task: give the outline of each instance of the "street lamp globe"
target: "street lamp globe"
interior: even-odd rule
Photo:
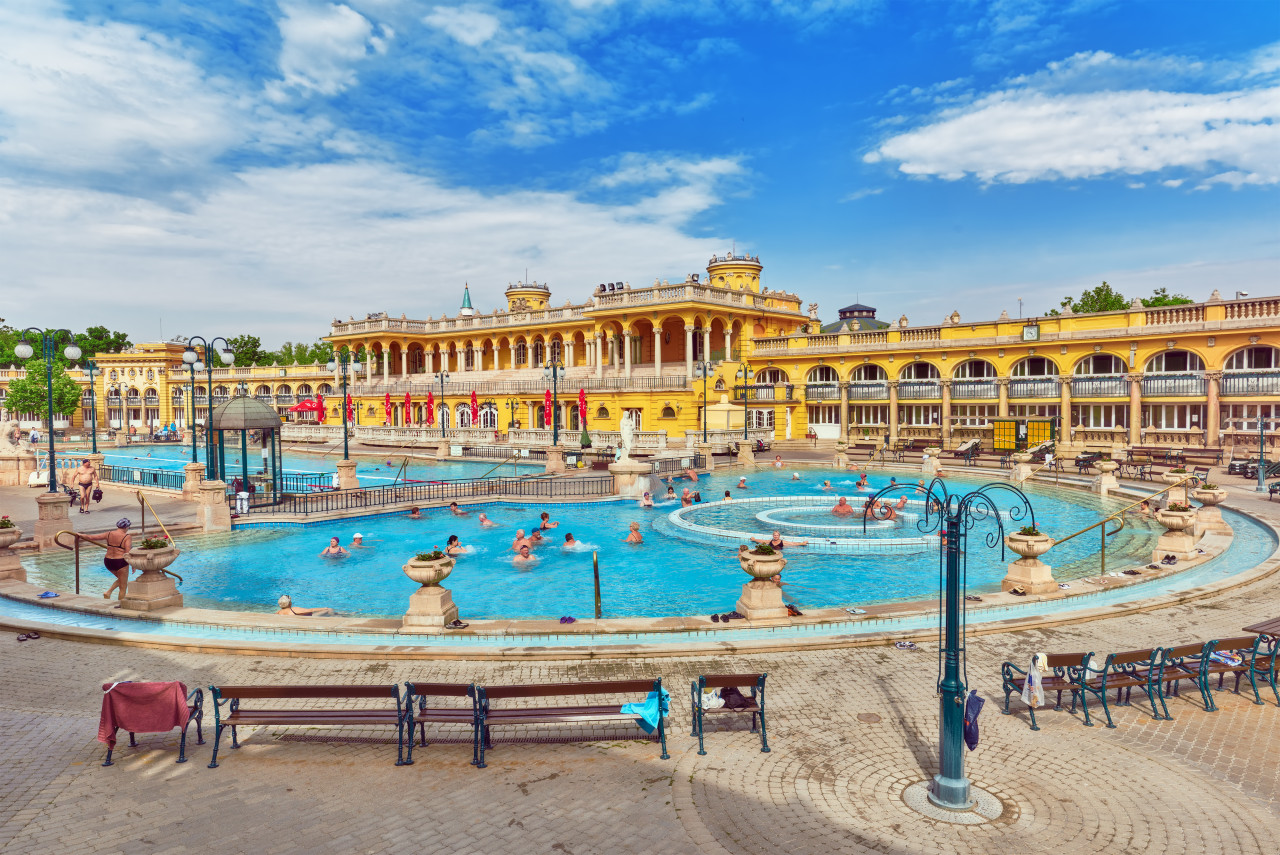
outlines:
[[[225,349],[220,352],[220,358],[224,365],[231,365],[234,361],[235,357],[233,352],[229,349]]]
[[[197,360],[192,367],[195,372],[203,372],[206,366],[202,360]]]
[[[82,352],[80,348],[73,343],[65,348],[64,355],[69,361],[78,361],[82,355]]]
[[[20,359],[26,360],[32,357],[34,352],[30,344],[24,339],[15,347],[15,355]]]
[[[185,350],[182,358],[184,363],[188,365],[194,365],[197,360],[197,355],[192,347],[188,346]]]
[[[351,367],[352,371],[357,373],[361,371],[363,367],[361,363],[357,360],[351,363]]]
[[[335,361],[331,360],[326,364],[326,370],[331,373],[337,371],[337,365]]]

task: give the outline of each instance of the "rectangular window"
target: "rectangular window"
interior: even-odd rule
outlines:
[[[998,405],[967,405],[953,405],[951,409],[952,413],[951,420],[954,425],[973,426],[985,426],[998,415]]]
[[[1204,428],[1204,404],[1148,404],[1143,406],[1143,427],[1158,430],[1196,430]]]
[[[748,412],[748,427],[751,429],[760,429],[773,430],[775,425],[774,412],[772,409],[750,409]]]
[[[1060,408],[1058,404],[1021,404],[1017,405],[1010,405],[1010,416],[1014,418],[1055,418],[1059,416]]]
[[[1276,421],[1280,419],[1280,405],[1255,404],[1238,404],[1221,407],[1220,413],[1222,430],[1230,430],[1250,432],[1257,432],[1259,428],[1259,415],[1266,423],[1266,427],[1269,432],[1280,428]]]
[[[859,426],[887,425],[889,420],[888,405],[852,405],[850,409],[851,424]]]
[[[1072,405],[1072,426],[1085,429],[1096,428],[1128,427],[1128,420],[1129,408],[1127,404],[1105,404],[1101,405]]]
[[[808,405],[807,409],[808,413],[808,423],[814,425],[822,424],[825,425],[840,424],[839,405]]]
[[[932,426],[938,423],[940,416],[940,405],[908,405],[899,407],[899,426]]]

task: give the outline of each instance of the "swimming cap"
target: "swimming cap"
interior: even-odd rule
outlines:
[[[116,522],[116,527],[122,529],[128,529],[131,525],[131,521],[127,518],[122,518]]]

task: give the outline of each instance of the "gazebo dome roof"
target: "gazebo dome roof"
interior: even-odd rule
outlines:
[[[246,430],[269,429],[274,430],[281,427],[282,422],[278,413],[268,405],[252,397],[236,396],[214,409],[211,418],[211,430]]]

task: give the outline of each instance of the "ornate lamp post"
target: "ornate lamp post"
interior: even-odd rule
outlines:
[[[95,361],[91,358],[85,360],[85,368],[89,374],[90,392],[90,403],[91,439],[92,453],[97,455],[96,436],[97,430],[96,407],[96,391],[94,383],[94,375],[98,369]]]
[[[1265,450],[1265,439],[1268,420],[1262,416],[1262,405],[1258,403],[1259,441],[1259,453],[1256,492],[1263,493],[1267,492],[1266,479],[1267,460]]]
[[[515,417],[519,407],[519,402],[513,398],[506,401],[506,406],[509,411],[509,418],[508,429],[515,427]]]
[[[742,389],[743,391],[744,415],[744,429],[743,438],[745,442],[748,437],[749,391],[749,384],[754,374],[748,363],[744,361],[736,373],[737,378],[743,381]]]
[[[328,372],[337,372],[341,367],[341,382],[342,396],[340,404],[342,415],[344,461],[349,460],[348,419],[348,374],[352,371],[358,374],[362,367],[355,354],[350,348],[344,345],[334,353],[334,358],[327,363],[326,368]]]
[[[939,586],[945,617],[940,666],[937,685],[940,703],[940,773],[934,777],[928,796],[935,805],[952,810],[971,809],[970,782],[964,773],[963,730],[966,695],[963,597],[967,588],[967,551],[964,547],[970,530],[977,524],[989,520],[995,522],[995,531],[989,531],[983,536],[988,549],[1004,541],[1004,515],[1011,521],[1029,520],[1029,525],[1035,526],[1034,510],[1023,492],[1007,484],[989,483],[963,495],[949,493],[942,480],[934,478],[923,498],[925,512],[917,526],[923,534],[936,530],[945,533],[940,547],[940,562],[945,575]],[[917,495],[915,485],[896,485],[882,489],[871,498],[877,500],[894,493]],[[1002,510],[995,499],[1003,492],[1009,493],[1014,501],[1012,507]],[[868,519],[863,517],[864,534]]]
[[[193,336],[188,339],[187,347],[183,354],[183,362],[189,366],[191,371],[192,423],[192,463],[197,461],[195,430],[194,380],[196,372],[205,371],[207,378],[209,420],[205,427],[206,449],[206,465],[211,479],[215,477],[213,472],[215,455],[211,423],[213,404],[212,394],[213,390],[213,347],[220,340],[224,346],[218,352],[219,359],[223,366],[229,366],[235,361],[235,356],[227,340],[223,336],[208,340],[201,336]],[[194,346],[195,341],[200,341],[201,350],[198,354]]]
[[[558,403],[558,381],[565,378],[565,369],[563,363],[557,359],[553,359],[544,366],[544,378],[550,382],[552,387],[552,446],[558,445],[558,424],[559,420]]]
[[[65,337],[68,343],[62,354],[71,362],[80,359],[81,353],[70,330],[62,329],[45,330],[35,327],[23,330],[20,342],[15,348],[15,355],[22,360],[30,359],[34,354],[34,348],[27,342],[27,333],[33,333],[40,338],[46,373],[49,422],[48,439],[48,492],[55,495],[58,491],[55,467],[55,449],[53,425],[54,421],[54,408],[52,382],[53,372],[53,361],[57,353],[57,344],[60,336]]]
[[[444,407],[445,393],[445,384],[449,379],[449,372],[442,367],[442,370],[435,373],[435,377],[439,382],[441,391],[440,400],[440,405]],[[443,419],[439,419],[441,438],[445,437],[445,428]],[[447,413],[449,408],[445,407]]]
[[[702,414],[703,444],[708,443],[707,383],[708,379],[713,373],[712,363],[708,361],[701,361],[694,364],[695,377],[703,379],[703,401]],[[745,411],[744,409],[744,426],[745,424]]]

